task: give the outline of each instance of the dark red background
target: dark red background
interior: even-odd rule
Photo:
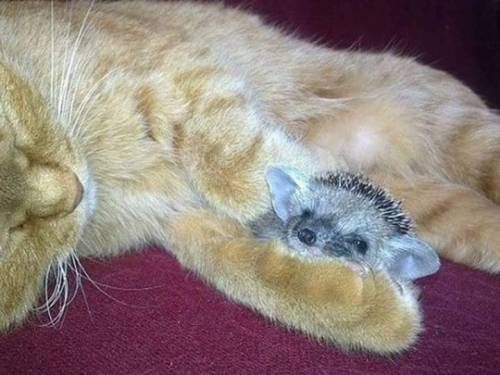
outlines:
[[[57,329],[40,327],[40,321],[35,319],[0,340],[0,374],[59,374],[80,373],[97,374],[234,373],[359,374],[499,374],[500,365],[500,278],[446,262],[438,274],[420,281],[426,330],[417,345],[407,353],[389,359],[359,354],[349,355],[273,324],[246,308],[232,303],[198,280],[195,275],[182,270],[173,258],[160,249],[148,249],[143,252],[108,260],[88,260],[84,263],[88,273],[100,285],[99,289],[88,282],[69,308],[64,321]],[[247,1],[246,5],[265,15],[272,22],[279,22],[309,38],[320,39],[331,46],[378,49],[393,48],[408,54],[419,55],[421,60],[452,73],[470,85],[493,106],[500,107],[499,36],[500,7],[496,1],[449,0],[379,1],[290,0],[274,1]],[[234,5],[242,1],[227,1]]]
[[[227,4],[239,5],[263,15],[271,23],[282,25],[306,38],[319,41],[333,47],[366,49],[380,51],[390,49],[412,56],[418,56],[420,61],[450,72],[473,88],[493,107],[500,108],[500,2],[493,0],[309,0],[225,0]]]

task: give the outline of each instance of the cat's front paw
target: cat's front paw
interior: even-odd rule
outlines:
[[[353,269],[344,263],[337,260],[315,260],[286,256],[279,252],[267,258],[262,267],[262,275],[267,284],[275,291],[279,291],[282,302],[277,312],[276,318],[313,336],[333,342],[346,349],[358,349],[384,353],[391,353],[403,351],[412,345],[421,329],[421,318],[414,288],[411,283],[399,284],[391,280],[389,276],[383,272],[367,273],[357,267]]]

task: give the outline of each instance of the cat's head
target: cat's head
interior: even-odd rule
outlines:
[[[9,317],[19,320],[36,302],[38,288],[49,265],[59,258],[67,256],[75,246],[79,233],[91,210],[88,204],[89,177],[82,157],[54,119],[47,105],[32,87],[8,66],[0,62],[0,330],[9,324]]]

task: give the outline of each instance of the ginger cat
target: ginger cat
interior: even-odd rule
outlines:
[[[494,273],[500,271],[500,121],[470,89],[446,74],[394,55],[329,50],[286,35],[262,23],[258,17],[218,5],[190,3],[153,3],[136,1],[103,3],[9,2],[0,6],[0,331],[21,322],[36,305],[50,268],[63,280],[69,263],[78,264],[78,257],[111,255],[149,243],[161,244],[171,251],[185,267],[195,271],[227,296],[287,325],[343,347],[387,353],[405,350],[416,340],[422,324],[415,291],[410,283],[397,286],[383,271],[363,278],[338,261],[295,256],[279,241],[256,241],[247,224],[271,208],[264,177],[265,167],[277,163],[312,173],[341,167],[367,174],[404,202],[417,225],[417,232],[446,258]],[[64,291],[49,296],[48,306]]]

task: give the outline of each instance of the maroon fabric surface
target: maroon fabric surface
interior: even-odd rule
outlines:
[[[142,253],[128,255],[106,261],[88,260],[84,262],[87,271],[98,284],[99,288],[87,282],[70,306],[63,322],[57,329],[44,327],[35,319],[0,339],[0,374],[74,374],[248,373],[347,374],[499,374],[500,368],[500,278],[446,262],[438,274],[419,281],[426,330],[416,346],[407,353],[390,359],[360,354],[348,355],[270,322],[246,308],[231,302],[200,281],[196,276],[181,269],[172,257],[159,249],[150,249]],[[332,46],[369,48],[379,50],[391,47],[406,53],[420,56],[420,60],[451,72],[470,85],[493,106],[500,107],[499,2],[459,0],[374,1],[364,0],[337,1],[331,0],[246,0],[247,6],[265,15],[271,21],[283,24],[309,38],[319,39]],[[240,5],[243,1],[226,1]]]
[[[63,374],[86,373],[91,374],[238,373],[259,374],[264,373],[331,374],[421,374],[428,373],[451,374],[497,374],[500,367],[500,281],[497,277],[445,262],[440,273],[420,281],[426,330],[415,348],[403,355],[389,359],[359,354],[349,355],[273,324],[246,308],[231,302],[179,267],[177,262],[163,251],[152,249],[143,253],[125,256],[109,261],[85,261],[85,267],[96,282],[120,288],[101,287],[105,294],[88,283],[84,284],[85,297],[81,292],[70,306],[62,326],[57,329],[37,326],[36,320],[0,339],[0,374]]]
[[[242,6],[263,15],[270,23],[279,25],[304,37],[334,47],[379,51],[384,50],[392,50],[407,55],[418,57],[420,61],[439,69],[445,70],[466,83],[485,99],[491,107],[500,108],[500,2],[492,0],[349,0],[224,0],[228,4]]]

